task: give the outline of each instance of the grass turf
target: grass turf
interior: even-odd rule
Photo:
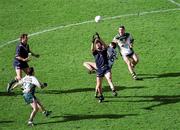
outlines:
[[[44,118],[41,114],[37,114],[35,121],[38,124],[32,129],[99,129],[148,130],[165,130],[174,130],[180,128],[178,112],[180,107],[179,103],[180,99],[179,91],[180,63],[179,39],[180,23],[180,18],[179,11],[169,11],[171,12],[149,14],[145,15],[124,17],[117,19],[103,21],[99,23],[90,23],[64,28],[34,36],[29,38],[29,43],[33,51],[40,53],[41,57],[38,59],[33,59],[29,64],[35,67],[37,77],[41,80],[47,82],[49,86],[46,89],[37,91],[37,96],[47,108],[53,111],[51,118]],[[55,0],[51,2],[45,1],[8,1],[2,0],[0,4],[1,8],[0,17],[0,25],[2,32],[0,39],[1,45],[10,40],[17,39],[20,33],[25,32],[29,34],[54,27],[91,20],[97,15],[107,17],[155,10],[170,9],[177,8],[177,6],[168,1],[162,0],[157,1],[129,0],[127,1],[123,0],[119,1],[113,0],[111,2],[104,0],[100,1],[96,1],[89,0],[85,1],[81,0],[75,1],[61,1]],[[113,98],[109,88],[105,80],[103,83],[104,88],[105,102],[100,105],[94,98],[95,75],[88,75],[82,65],[83,61],[93,61],[93,57],[90,53],[90,42],[92,34],[97,31],[106,42],[110,42],[115,34],[117,33],[117,29],[120,24],[125,24],[127,32],[132,33],[135,39],[135,50],[141,58],[136,70],[139,76],[143,78],[143,81],[135,81],[131,79],[126,66],[120,56],[113,67],[113,80],[118,90],[119,94],[117,98]],[[16,75],[12,67],[12,61],[15,51],[16,42],[0,48],[0,55],[1,59],[0,66],[0,106],[1,110],[0,117],[0,128],[4,130],[9,129],[30,129],[25,125],[31,109],[25,105],[19,89],[16,90],[14,94],[8,96],[5,92],[5,87],[8,81]]]

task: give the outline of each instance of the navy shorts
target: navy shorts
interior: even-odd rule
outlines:
[[[15,69],[24,69],[29,67],[28,63],[26,62],[21,63],[19,62],[14,62],[13,66],[14,66]]]
[[[98,78],[99,77],[104,77],[105,74],[109,72],[111,72],[111,68],[108,66],[102,68],[98,68],[96,72]]]

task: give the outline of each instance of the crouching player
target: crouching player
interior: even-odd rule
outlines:
[[[19,83],[14,86],[15,87],[17,87],[17,85],[22,85],[23,91],[23,96],[26,103],[31,105],[32,109],[32,111],[29,118],[28,123],[28,125],[32,126],[34,125],[33,120],[35,116],[38,111],[38,110],[42,111],[42,112],[46,117],[50,115],[51,111],[47,111],[36,97],[35,94],[35,88],[37,87],[42,88],[47,87],[47,83],[40,83],[36,77],[34,75],[34,71],[33,67],[30,67],[27,71],[27,75],[18,82]]]
[[[102,91],[102,81],[104,76],[105,76],[111,88],[112,89],[113,89],[114,94],[117,95],[116,90],[115,92],[114,86],[112,82],[111,68],[109,66],[108,59],[108,55],[107,50],[108,46],[102,41],[98,34],[95,35],[98,35],[98,38],[95,38],[92,43],[91,48],[92,53],[95,59],[96,67],[97,68],[96,71],[97,76],[96,79],[96,88],[95,93],[96,91],[96,95],[99,99],[99,102],[102,102],[104,99]]]
[[[112,67],[114,63],[114,62],[117,58],[117,53],[115,49],[116,47],[116,43],[112,42],[111,42],[107,48],[108,65],[111,70],[112,68]],[[89,74],[96,73],[97,67],[95,62],[84,62],[83,65],[84,66],[87,68]],[[110,81],[107,79],[108,82],[113,93],[113,96],[117,96],[117,93],[113,84],[112,85],[112,81]],[[97,94],[96,96],[97,92],[95,95],[97,98]]]

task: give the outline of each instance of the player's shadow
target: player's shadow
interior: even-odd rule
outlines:
[[[175,77],[180,77],[180,72],[176,72],[172,73],[168,73],[156,74],[138,74],[139,77],[143,79],[149,79],[158,78],[162,78]]]
[[[95,88],[73,88],[75,89],[61,90],[49,90],[39,91],[36,93],[49,94],[63,94],[74,93],[89,92],[94,92],[95,90]],[[138,89],[147,88],[144,86],[134,86],[130,87],[120,86],[115,86],[116,90],[119,91],[127,89]],[[109,86],[103,86],[103,92],[110,92],[111,90]]]
[[[18,91],[9,93],[5,92],[0,92],[0,96],[15,96],[22,95],[22,92]]]
[[[95,119],[93,120],[102,119],[116,119],[125,118],[131,116],[137,116],[137,114],[111,114],[95,115],[79,115],[81,114],[76,115],[66,114],[68,115],[60,116],[54,116],[50,118],[59,119],[56,121],[52,121],[41,123],[36,124],[38,125],[47,124],[62,123],[72,121],[87,120]]]
[[[161,106],[166,105],[177,103],[179,103],[180,101],[180,95],[172,95],[174,96],[168,95],[156,95],[154,96],[120,96],[117,98],[124,98],[122,99],[126,98],[130,98],[132,99],[133,97],[133,100],[130,100],[116,101],[113,102],[149,102],[158,103],[153,105],[152,105],[142,108],[148,110],[153,110],[153,108]],[[137,98],[138,98],[138,100],[134,100]]]
[[[15,121],[9,121],[3,120],[5,121],[0,121],[0,125],[1,124],[13,123]]]
[[[143,89],[148,87],[142,86],[133,86],[129,87],[123,86],[115,86],[115,89],[118,91],[129,89]],[[110,86],[104,86],[103,89],[103,91],[108,92],[110,91]]]
[[[95,90],[95,88],[73,88],[75,89],[61,90],[49,90],[47,89],[42,91],[37,89],[37,92],[35,93],[46,94],[63,94],[74,93],[89,92],[94,92]],[[134,86],[130,87],[122,86],[115,86],[116,90],[119,91],[127,89],[138,89],[147,88],[144,86]],[[14,92],[9,93],[5,92],[0,92],[0,96],[17,96],[22,95],[22,92],[20,91],[16,91]],[[111,91],[109,86],[103,86],[103,91],[105,92],[109,92]]]

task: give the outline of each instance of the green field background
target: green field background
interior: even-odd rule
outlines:
[[[73,0],[31,0],[33,1],[22,0],[18,1],[14,0],[1,0],[0,3],[0,103],[0,130],[23,130],[27,129],[60,130],[158,130],[180,130],[180,121],[179,117],[180,109],[180,35],[180,17],[179,6],[167,0]],[[100,36],[108,43],[112,41],[113,37],[117,34],[118,25],[126,25],[126,31],[131,33],[135,39],[134,49],[140,58],[140,62],[137,66],[136,71],[139,77],[144,79],[141,81],[134,81],[129,73],[126,65],[119,56],[112,69],[113,81],[118,91],[118,97],[113,97],[107,82],[104,79],[103,86],[105,102],[99,103],[94,97],[94,90],[96,82],[95,75],[88,75],[85,69],[82,65],[84,61],[94,61],[93,57],[90,52],[91,38],[95,32],[99,32]],[[26,124],[31,110],[30,106],[26,105],[22,97],[21,90],[17,88],[11,96],[6,93],[6,84],[16,75],[12,65],[16,46],[18,41],[7,43],[10,41],[18,39],[21,33],[35,34],[35,33],[54,28],[94,20],[95,15],[100,15],[104,18],[112,17],[121,15],[136,14],[153,11],[167,10],[170,9],[177,9],[170,11],[140,15],[136,15],[100,21],[100,23],[90,22],[74,26],[66,27],[46,32],[36,35],[30,37],[28,42],[33,52],[40,53],[40,59],[33,58],[28,64],[36,69],[36,75],[40,80],[48,83],[49,87],[42,90],[37,90],[37,96],[42,102],[46,108],[53,111],[51,117],[46,118],[39,112],[34,120],[37,125],[30,129]],[[179,0],[174,1],[180,4]]]

